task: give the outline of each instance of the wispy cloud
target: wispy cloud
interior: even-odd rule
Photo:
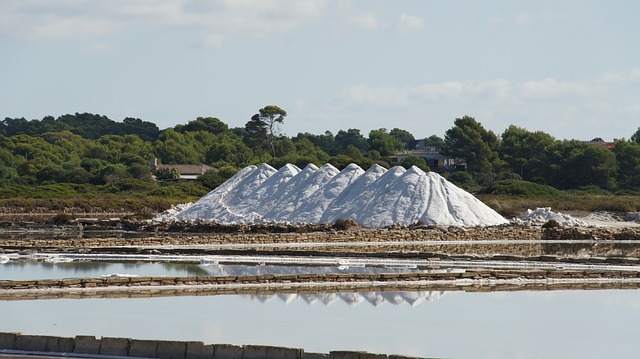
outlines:
[[[368,12],[366,13],[360,13],[352,15],[343,21],[348,27],[352,27],[364,30],[391,30],[399,32],[409,32],[423,29],[425,25],[424,19],[420,17],[408,14],[402,14],[396,18],[383,18],[374,13]]]
[[[121,31],[140,26],[173,27],[197,30],[207,43],[220,44],[224,38],[241,35],[263,36],[274,32],[290,30],[324,15],[332,5],[327,0],[265,0],[259,1],[237,0],[150,0],[128,1],[123,0],[105,1],[75,0],[8,0],[0,2],[0,35],[22,38],[39,39],[79,37],[88,37]]]
[[[571,81],[549,78],[517,82],[504,79],[496,79],[478,82],[470,81],[430,83],[406,86],[374,86],[358,84],[345,88],[336,98],[336,104],[346,111],[395,112],[404,118],[408,128],[417,126],[426,116],[440,119],[469,114],[486,121],[490,128],[500,132],[513,123],[540,130],[564,132],[570,127],[577,138],[593,136],[618,129],[617,137],[629,137],[630,133],[622,132],[640,124],[640,106],[632,94],[640,92],[640,68],[624,72],[611,72],[589,79]],[[411,118],[418,113],[420,117]]]
[[[347,24],[351,27],[369,30],[377,29],[407,32],[422,29],[425,23],[421,18],[405,13],[394,19],[384,19],[374,13],[356,13],[349,2],[322,0],[142,0],[133,1],[121,0],[104,1],[82,0],[5,0],[0,3],[0,35],[25,39],[44,39],[93,38],[119,32],[124,32],[143,27],[192,30],[199,37],[197,41],[207,46],[219,47],[231,39],[244,36],[263,37],[276,33],[296,30],[315,21],[321,21]]]
[[[400,31],[405,32],[424,29],[425,24],[424,19],[417,16],[406,14],[401,14],[395,23],[395,28]]]

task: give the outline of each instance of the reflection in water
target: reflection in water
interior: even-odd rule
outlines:
[[[198,264],[181,263],[117,262],[91,261],[54,262],[38,261],[9,261],[0,265],[0,279],[5,280],[51,279],[90,277],[97,277],[114,274],[113,273],[143,276],[187,276],[208,275]]]
[[[170,262],[92,261],[75,260],[69,261],[50,261],[13,260],[0,264],[0,279],[9,280],[32,279],[53,279],[85,277],[98,277],[115,273],[122,274],[144,276],[229,276],[275,274],[320,274],[343,273],[361,273],[366,274],[389,273],[421,272],[428,271],[414,268],[362,267],[328,266],[276,265],[215,264],[208,263],[200,265],[193,263],[174,263]],[[442,269],[436,271],[455,271],[455,269]]]
[[[426,272],[427,270],[414,267],[352,266],[347,266],[343,265],[339,266],[301,265],[257,265],[235,264],[214,264],[209,263],[200,265],[210,276],[230,276],[253,275],[278,274],[329,274],[346,273],[369,274],[392,273]]]
[[[446,292],[440,291],[418,291],[414,292],[367,292],[349,293],[345,292],[335,293],[305,294],[289,293],[285,293],[269,295],[244,295],[244,297],[266,303],[277,298],[287,304],[301,300],[308,304],[321,303],[325,305],[331,305],[337,301],[341,301],[352,307],[364,302],[377,306],[383,303],[388,303],[393,305],[408,304],[411,306],[415,306],[427,301],[433,301],[438,299]]]
[[[297,296],[294,301],[286,294],[261,298],[232,295],[143,298],[64,299],[29,301],[0,301],[0,332],[20,332],[28,334],[70,336],[87,335],[167,340],[203,341],[207,343],[252,344],[304,348],[306,352],[327,353],[332,350],[359,350],[371,352],[425,357],[490,359],[525,358],[634,358],[640,350],[640,325],[640,290],[598,290],[592,291],[517,292],[483,293],[450,292],[434,301],[424,301],[422,305],[391,305],[407,299],[424,297],[425,293],[392,292],[385,299],[382,293],[342,293],[339,301],[332,295]],[[350,305],[371,300],[379,305]]]
[[[563,257],[604,257],[608,256],[640,258],[640,241],[630,241],[622,242],[606,241],[587,241],[585,242],[557,243],[541,243],[543,254],[557,255]]]

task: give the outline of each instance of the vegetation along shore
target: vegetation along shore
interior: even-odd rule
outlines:
[[[340,169],[353,162],[365,169],[376,163],[386,168],[399,165],[407,168],[414,165],[424,170],[436,171],[452,182],[473,194],[504,216],[517,216],[527,208],[551,207],[557,210],[610,211],[634,212],[640,210],[640,130],[623,139],[607,142],[602,139],[556,139],[544,132],[511,126],[499,135],[485,129],[480,122],[469,116],[455,119],[452,127],[441,137],[436,134],[419,137],[400,128],[373,130],[366,136],[354,128],[321,134],[301,133],[291,137],[280,133],[288,113],[277,106],[265,106],[242,127],[232,128],[216,117],[200,117],[185,124],[161,130],[154,123],[135,118],[127,118],[118,122],[98,114],[80,113],[38,119],[6,118],[0,124],[0,216],[5,219],[16,214],[61,213],[124,213],[143,218],[167,209],[172,205],[196,200],[222,183],[245,165],[267,163],[277,168],[289,162],[303,168],[307,163],[330,163]]]

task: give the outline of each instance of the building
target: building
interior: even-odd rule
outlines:
[[[439,149],[433,146],[425,146],[420,144],[420,141],[414,150],[407,150],[399,152],[389,157],[398,161],[401,161],[404,157],[413,156],[424,158],[430,168],[436,170],[452,171],[457,170],[466,170],[467,167],[465,159],[456,158],[443,155],[439,152]]]
[[[195,165],[189,164],[159,164],[157,158],[154,158],[150,163],[151,169],[153,173],[162,168],[175,169],[180,173],[180,177],[176,180],[195,180],[201,175],[210,170],[214,170],[214,168],[205,164],[199,164]]]
[[[587,142],[587,144],[592,145],[599,147],[603,147],[612,150],[616,147],[615,146],[619,140],[620,139],[614,139],[613,142],[608,142],[599,138],[591,141]]]

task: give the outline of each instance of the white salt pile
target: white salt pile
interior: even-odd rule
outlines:
[[[176,215],[181,212],[189,208],[194,204],[190,202],[190,203],[179,204],[177,205],[172,205],[171,208],[157,215],[154,219],[161,222],[164,221],[170,221],[174,219],[175,219]]]
[[[398,166],[388,170],[376,164],[366,171],[353,163],[340,171],[328,163],[319,168],[311,163],[302,170],[290,163],[277,170],[267,164],[248,166],[195,203],[174,216],[177,220],[203,220],[226,224],[237,223],[254,223],[331,224],[340,219],[351,219],[366,227],[382,227],[394,224],[409,225],[421,221],[426,224],[466,226],[477,226],[498,225],[508,223],[503,217],[467,192],[455,186],[436,173],[426,173],[415,166],[408,170]]]
[[[534,210],[528,209],[526,213],[521,218],[524,223],[535,225],[541,225],[551,220],[554,220],[560,224],[567,226],[588,226],[589,224],[581,220],[575,218],[567,214],[556,212],[551,211],[551,207],[546,207],[544,208],[538,208]]]

